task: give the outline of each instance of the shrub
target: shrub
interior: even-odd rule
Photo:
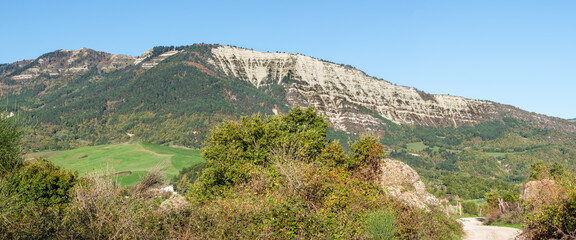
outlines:
[[[206,166],[206,162],[201,162],[185,168],[180,171],[178,175],[174,177],[171,181],[175,188],[175,190],[182,194],[186,194],[188,190],[191,186],[201,174]]]
[[[169,239],[385,239],[450,239],[462,235],[460,224],[437,210],[428,211],[410,208],[384,192],[376,180],[379,175],[381,158],[384,154],[382,146],[375,137],[364,137],[352,145],[352,152],[347,154],[339,144],[326,142],[326,121],[312,109],[294,109],[286,115],[244,118],[239,122],[226,122],[214,130],[202,152],[208,163],[187,194],[190,203],[186,203],[180,196],[153,193],[153,187],[164,181],[155,171],[145,177],[137,186],[127,189],[119,187],[112,179],[93,175],[78,180],[75,174],[61,170],[43,159],[20,168],[19,174],[10,174],[0,180],[0,238],[13,239],[146,239],[150,238]],[[199,169],[191,169],[196,175]]]
[[[396,220],[393,211],[384,211],[380,210],[369,214],[367,218],[367,232],[372,235],[373,239],[383,240],[387,240],[396,239]]]
[[[21,149],[20,144],[21,132],[19,128],[16,124],[12,119],[7,119],[0,115],[0,178],[1,178],[16,171],[23,165],[22,161],[20,157]]]
[[[77,178],[77,173],[64,170],[54,164],[45,158],[41,158],[26,165],[19,174],[20,180],[15,190],[20,194],[22,201],[29,202],[34,202],[42,207],[59,206],[69,202],[71,196],[72,190]]]
[[[244,117],[238,122],[226,122],[212,130],[211,134],[206,141],[206,145],[202,150],[203,156],[207,162],[207,167],[191,189],[189,196],[205,201],[216,195],[220,195],[225,191],[238,184],[246,183],[252,179],[257,171],[273,171],[273,159],[283,159],[287,161],[305,161],[310,162],[314,161],[324,148],[325,144],[327,122],[313,108],[301,109],[297,107],[285,115],[270,116],[263,118],[258,115],[250,117]]]
[[[526,210],[524,214],[523,236],[529,239],[576,239],[576,190],[574,187],[576,183],[573,177],[569,176],[562,179],[557,179],[556,184],[552,187],[551,191],[543,191],[536,197],[529,200],[525,203]]]
[[[433,209],[430,211],[419,209],[408,208],[403,206],[398,206],[396,209],[398,218],[397,227],[397,235],[399,239],[459,239],[463,234],[462,225],[452,217],[445,216],[447,214],[439,209]]]
[[[352,152],[352,156],[348,162],[349,167],[360,179],[365,180],[369,180],[373,181],[378,179],[378,178],[381,173],[381,169],[382,159],[385,155],[383,147],[380,143],[376,137],[369,135],[362,137],[357,141],[350,145],[350,148]]]
[[[295,238],[300,239],[353,239],[374,237],[382,239],[399,238],[422,239],[439,239],[461,235],[460,225],[440,211],[429,212],[410,208],[386,194],[378,183],[384,149],[375,136],[365,136],[351,144],[351,152],[347,154],[339,143],[326,141],[326,121],[311,108],[303,109],[295,108],[286,115],[264,117],[256,116],[243,118],[238,122],[226,122],[213,130],[203,150],[207,165],[189,191],[187,197],[192,202],[190,219],[191,223],[182,228],[193,227],[188,238],[281,239]]]
[[[94,174],[80,180],[74,190],[73,198],[69,205],[61,215],[61,222],[55,235],[60,239],[81,239],[148,238],[152,236],[160,238],[165,234],[162,218],[167,216],[159,209],[160,203],[165,199],[149,193],[150,188],[158,184],[161,177],[157,172],[153,171],[146,176],[141,181],[136,187],[127,191],[119,187],[112,179],[99,177]]]
[[[466,201],[462,203],[463,212],[466,214],[475,215],[479,214],[478,213],[479,208],[478,204],[474,201]]]
[[[77,175],[71,172],[60,169],[47,160],[42,158],[38,160],[24,165],[17,172],[13,172],[0,180],[0,220],[0,239],[25,238],[46,238],[54,233],[59,223],[59,219],[58,215],[67,205],[70,200]]]
[[[519,203],[519,193],[515,190],[500,190],[493,187],[490,192],[486,194],[486,199],[487,203],[482,206],[483,207],[482,212],[486,213],[485,214],[485,224],[491,224],[495,222],[502,222],[514,224],[520,224],[522,219],[518,217],[522,210]]]

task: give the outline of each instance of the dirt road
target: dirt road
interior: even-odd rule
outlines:
[[[464,240],[513,240],[519,233],[520,235],[521,230],[513,228],[506,227],[488,226],[482,225],[481,218],[463,218],[458,220],[463,223],[463,228],[465,232]]]

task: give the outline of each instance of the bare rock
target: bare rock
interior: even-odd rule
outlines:
[[[431,207],[440,205],[440,201],[434,196],[426,191],[425,184],[421,181],[420,177],[416,171],[406,164],[397,160],[385,159],[382,165],[381,185],[384,189],[388,190],[390,194],[410,206],[423,209],[428,209]]]
[[[170,198],[162,202],[159,209],[160,211],[168,213],[171,212],[178,212],[184,209],[189,205],[185,198],[183,196],[173,193],[175,194],[171,194]]]
[[[540,201],[545,199],[556,198],[553,196],[557,195],[557,190],[555,181],[550,179],[543,179],[538,181],[533,181],[527,182],[524,186],[524,190],[522,195],[522,199],[527,202],[536,201]]]

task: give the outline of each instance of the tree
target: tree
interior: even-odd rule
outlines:
[[[264,171],[275,171],[271,167],[275,160],[285,160],[311,162],[316,161],[326,145],[326,136],[328,124],[324,118],[315,111],[313,107],[303,109],[296,107],[286,115],[268,116],[255,115],[251,117],[244,117],[238,122],[225,122],[214,128],[206,141],[202,152],[204,158],[207,162],[207,166],[203,173],[193,187],[196,194],[205,197],[220,193],[226,189],[241,183],[246,183],[253,177],[255,172]]]
[[[554,163],[550,169],[549,171],[552,178],[557,179],[565,176],[566,174],[565,170],[563,166],[557,163]]]
[[[530,167],[530,174],[528,178],[529,181],[536,181],[544,179],[546,177],[547,177],[548,168],[545,166],[543,162],[539,162],[532,164]]]
[[[60,168],[45,158],[41,158],[31,163],[26,165],[22,169],[19,175],[19,182],[16,188],[16,192],[21,196],[21,201],[28,202],[33,202],[44,207],[54,206],[58,206],[69,202],[72,193],[72,189],[76,182],[77,174]]]
[[[350,148],[352,151],[352,155],[349,161],[349,168],[359,175],[361,179],[366,180],[376,180],[381,172],[381,167],[382,159],[386,154],[382,145],[376,137],[370,135],[362,137],[357,141],[351,144]]]
[[[22,161],[20,157],[21,149],[20,145],[21,131],[13,120],[8,118],[4,118],[0,115],[0,178],[5,176],[14,172],[22,166]]]

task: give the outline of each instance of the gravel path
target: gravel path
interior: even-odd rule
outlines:
[[[458,220],[463,223],[463,228],[465,232],[464,240],[513,240],[517,235],[521,233],[521,230],[513,228],[506,227],[488,226],[482,225],[481,218],[463,218]]]

